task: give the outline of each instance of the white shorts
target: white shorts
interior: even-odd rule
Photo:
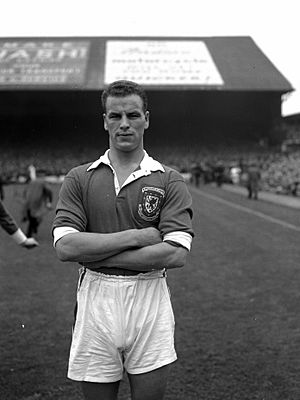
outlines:
[[[131,276],[113,276],[91,271],[87,269],[82,282],[78,287],[77,300],[78,307],[73,334],[69,361],[68,378],[78,381],[101,382],[114,382],[122,379],[124,369],[131,374],[139,374],[148,372],[173,362],[177,359],[174,343],[174,317],[164,271],[157,271]]]

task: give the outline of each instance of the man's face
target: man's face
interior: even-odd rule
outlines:
[[[143,140],[144,130],[148,128],[149,124],[149,111],[143,112],[143,100],[137,95],[130,95],[125,97],[116,97],[108,96],[106,103],[106,113],[103,115],[104,119],[104,128],[108,131],[109,135],[110,147],[113,147],[118,150],[128,152],[143,148]]]

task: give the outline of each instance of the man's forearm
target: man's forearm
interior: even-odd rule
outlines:
[[[149,271],[157,269],[167,268],[167,269],[184,267],[188,250],[180,246],[176,247],[164,242],[161,243],[137,249],[129,250],[124,251],[116,255],[111,256],[95,263],[93,263],[93,267],[99,267],[118,268],[141,271]]]
[[[129,249],[137,248],[161,242],[160,233],[154,228],[147,228],[143,229],[132,229],[124,231],[112,233],[100,233],[78,232],[67,234],[57,241],[56,246],[57,255],[61,261],[68,261],[87,262],[98,261],[114,255]]]

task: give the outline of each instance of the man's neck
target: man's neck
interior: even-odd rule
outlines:
[[[135,165],[139,166],[144,157],[145,153],[143,149],[139,149],[138,151],[134,152],[120,152],[113,150],[115,149],[110,149],[108,154],[111,164],[116,167],[130,168]]]
[[[110,149],[108,155],[111,163],[116,173],[120,188],[130,175],[139,168],[139,166],[144,156],[144,151],[142,150],[138,152],[132,153],[127,153],[121,154]]]

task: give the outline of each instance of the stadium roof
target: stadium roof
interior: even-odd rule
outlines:
[[[0,38],[0,90],[96,90],[103,89],[107,83],[117,79],[132,79],[142,84],[149,90],[166,90],[170,89],[195,90],[250,91],[267,91],[285,93],[293,90],[292,86],[255,43],[250,37],[102,37],[28,37],[26,38]]]
[[[283,120],[288,122],[300,124],[300,113],[293,113],[295,114],[291,114],[283,117]]]

